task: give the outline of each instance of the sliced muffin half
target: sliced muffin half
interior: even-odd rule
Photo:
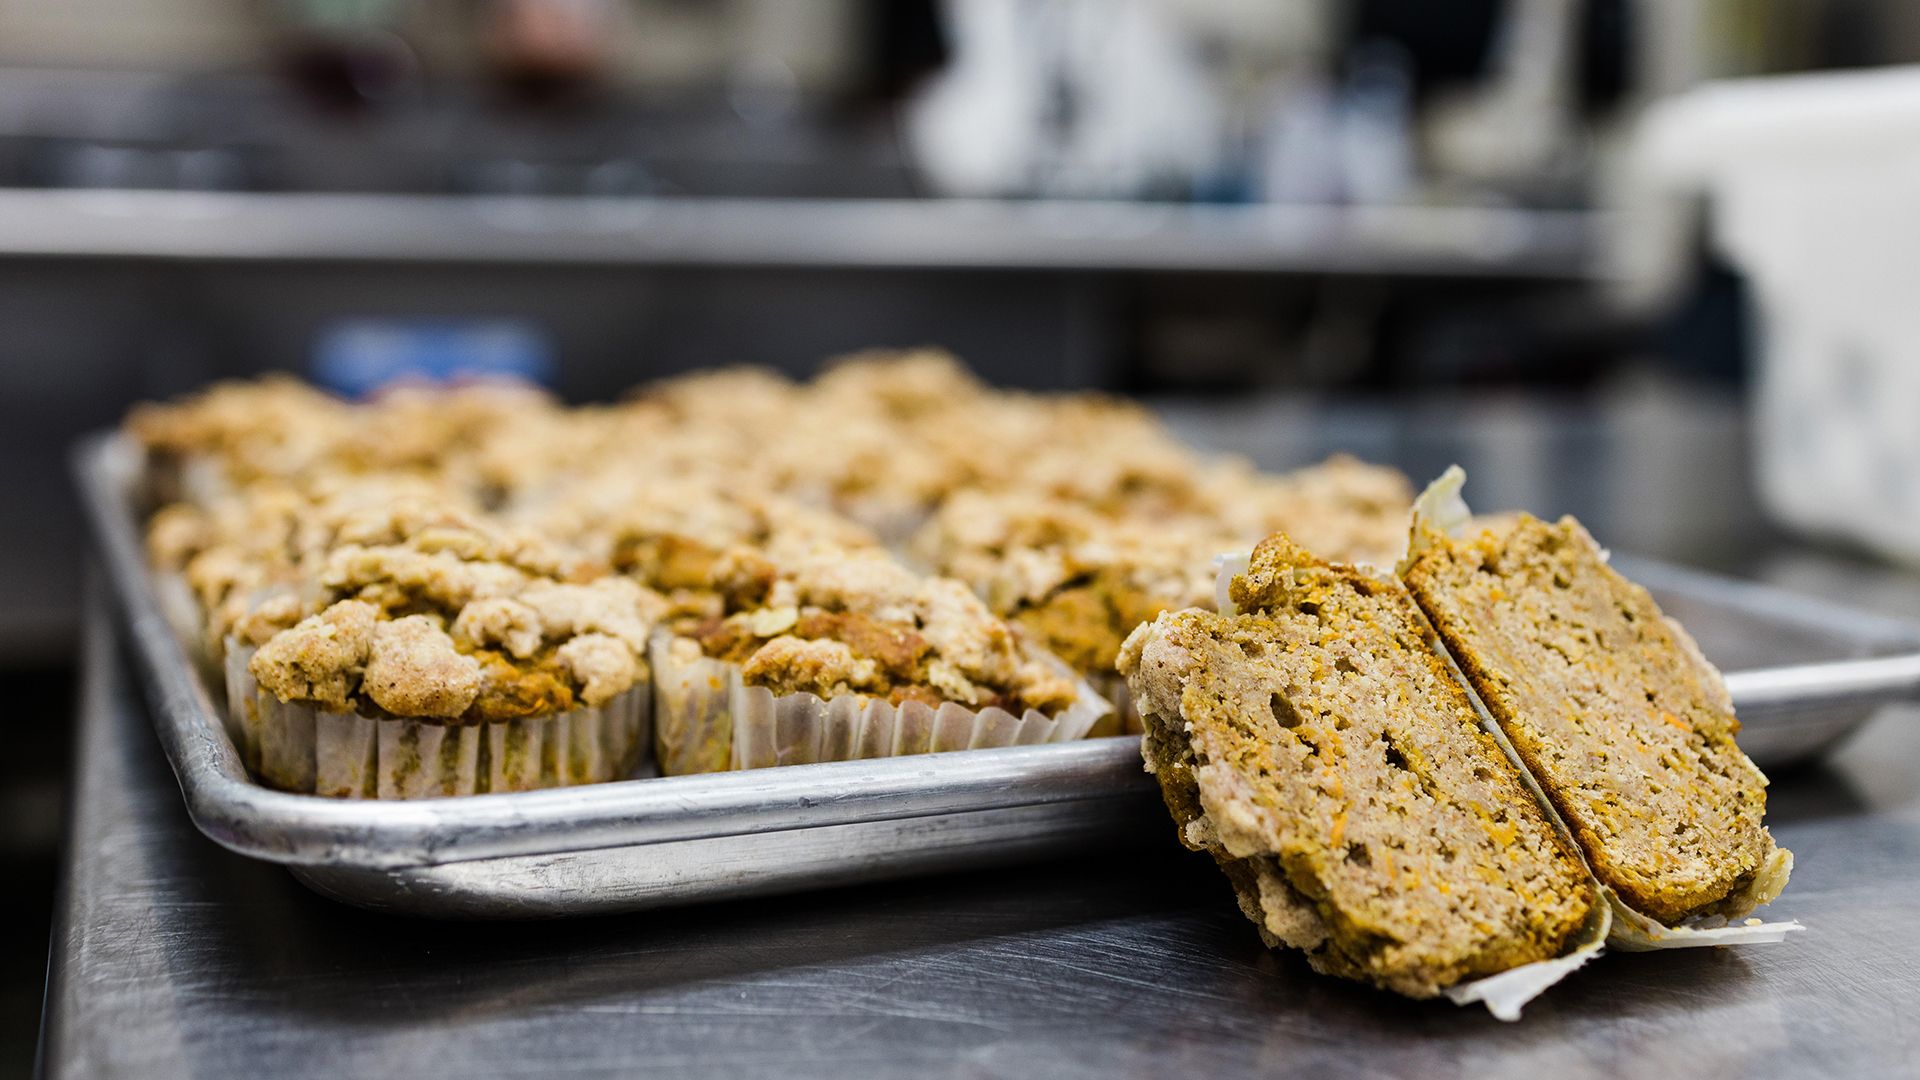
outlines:
[[[1267,941],[1304,950],[1313,968],[1417,997],[1574,950],[1603,907],[1575,850],[1539,805],[1434,646],[1422,616],[1398,581],[1316,559],[1280,534],[1262,543],[1228,590],[1236,614],[1190,610],[1166,613],[1131,634],[1118,660],[1146,724],[1142,751],[1188,846],[1213,853]]]
[[[1422,502],[1411,553],[1400,575],[1480,697],[1579,843],[1597,877],[1632,909],[1670,926],[1698,916],[1740,917],[1779,893],[1792,862],[1764,827],[1766,778],[1735,743],[1738,721],[1724,683],[1683,629],[1663,614],[1648,592],[1617,573],[1588,532],[1569,516],[1551,524],[1523,513],[1471,523],[1456,494],[1464,475],[1451,471]],[[1450,499],[1452,512],[1436,509]]]

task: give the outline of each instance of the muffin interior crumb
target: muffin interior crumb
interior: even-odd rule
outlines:
[[[1137,630],[1120,657],[1148,726],[1145,753],[1188,845],[1210,851],[1226,868],[1244,907],[1273,940],[1305,949],[1315,967],[1421,997],[1458,982],[1560,954],[1583,924],[1594,902],[1583,869],[1530,794],[1425,636],[1424,624],[1404,589],[1391,580],[1316,560],[1281,536],[1264,542],[1231,588],[1242,613],[1172,612]]]
[[[1600,878],[1640,910],[1670,924],[1696,914],[1745,914],[1718,907],[1768,864],[1775,846],[1763,825],[1766,779],[1734,742],[1738,724],[1724,685],[1678,626],[1664,617],[1648,593],[1609,568],[1589,534],[1569,517],[1552,524],[1520,514],[1462,541],[1439,538],[1409,564],[1405,576],[1409,587],[1514,745],[1571,827]]]

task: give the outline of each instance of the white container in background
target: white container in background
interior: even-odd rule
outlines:
[[[1769,512],[1791,527],[1854,540],[1902,560],[1920,562],[1920,66],[1855,73],[1777,78],[1712,84],[1662,103],[1649,112],[1642,150],[1660,176],[1697,185],[1706,193],[1712,239],[1746,277],[1755,303],[1759,366],[1754,417],[1759,488]]]

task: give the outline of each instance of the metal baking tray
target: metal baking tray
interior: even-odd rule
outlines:
[[[1011,861],[1111,844],[1168,839],[1170,829],[1132,737],[609,783],[553,790],[396,802],[338,800],[274,791],[251,781],[185,651],[162,617],[146,565],[138,515],[136,456],[119,435],[100,435],[83,442],[75,458],[81,492],[148,696],[155,727],[198,829],[240,854],[282,864],[319,893],[356,905],[444,917],[534,917],[599,913],[825,886]],[[1762,765],[1776,767],[1820,753],[1889,701],[1920,697],[1920,627],[1777,590],[1635,559],[1619,558],[1616,565],[1646,585],[1724,669],[1744,725],[1740,741]]]

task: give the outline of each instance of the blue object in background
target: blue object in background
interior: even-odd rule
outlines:
[[[514,378],[542,385],[549,384],[555,369],[554,349],[539,327],[516,319],[387,319],[357,318],[339,321],[323,329],[314,348],[311,372],[316,383],[350,397],[361,397],[395,381],[451,381],[466,378]]]

